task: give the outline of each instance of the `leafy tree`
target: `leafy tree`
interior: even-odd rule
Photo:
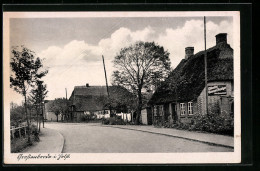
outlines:
[[[170,64],[169,53],[162,47],[158,45],[153,42],[138,42],[130,46],[122,49],[121,49],[120,53],[115,57],[114,62],[114,66],[118,69],[113,72],[113,84],[120,85],[131,90],[132,92],[136,94],[138,103],[137,105],[137,109],[136,124],[139,124],[139,120],[142,108],[143,103],[142,92],[144,90],[150,90],[154,86],[156,86],[155,83],[162,81],[167,77],[170,71]]]
[[[39,125],[39,132],[40,130],[40,126],[39,113],[41,113],[42,112],[38,110],[42,109],[43,111],[43,107],[44,103],[43,105],[44,100],[46,97],[48,92],[47,89],[47,85],[42,83],[44,82],[40,80],[37,80],[36,82],[36,86],[35,84],[34,89],[31,90],[31,96],[30,94],[31,103],[35,106],[36,112],[37,124],[37,128]]]
[[[26,118],[29,131],[28,136],[28,142],[31,143],[30,136],[30,127],[27,108],[27,97],[28,91],[32,85],[36,82],[36,80],[40,79],[47,74],[47,71],[40,71],[40,68],[42,68],[42,62],[38,56],[37,58],[34,52],[23,46],[22,45],[22,50],[15,48],[11,51],[12,57],[11,55],[11,60],[10,64],[11,68],[10,85],[10,87],[14,89],[15,91],[24,96],[24,105]]]
[[[18,126],[20,122],[22,122],[24,119],[24,115],[25,111],[24,110],[24,106],[20,106],[12,102],[11,103],[10,118],[11,122],[11,126]]]
[[[117,112],[128,112],[129,109],[135,108],[136,104],[136,98],[133,93],[129,92],[126,88],[119,86],[112,86],[108,88],[110,89],[109,90],[110,95],[109,99],[107,96],[101,96],[97,99],[103,104],[104,107],[109,108],[109,107]]]
[[[62,114],[62,119],[64,115],[67,114],[69,109],[68,104],[68,100],[64,98],[56,98],[55,100],[51,102],[49,109],[54,112],[57,118],[57,123],[58,121],[58,115],[61,114]]]

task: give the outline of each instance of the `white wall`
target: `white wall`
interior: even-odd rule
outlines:
[[[146,124],[148,124],[147,115],[147,110],[145,109],[144,108],[141,112],[141,118],[142,124],[148,125]]]
[[[131,113],[118,113],[115,115],[120,116],[121,116],[121,118],[125,121],[131,121]]]

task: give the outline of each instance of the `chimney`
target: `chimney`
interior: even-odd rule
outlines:
[[[186,47],[185,50],[185,59],[187,59],[191,56],[194,55],[194,47]]]
[[[86,83],[86,87],[89,87],[89,83]]]
[[[221,44],[219,43],[223,43],[227,44],[227,33],[220,33],[215,36],[216,38],[216,45]]]

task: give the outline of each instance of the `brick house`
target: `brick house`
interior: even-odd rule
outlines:
[[[194,115],[199,114],[204,115],[206,112],[206,101],[205,103],[206,95],[205,85],[204,56],[204,51],[194,54],[194,47],[187,47],[185,50],[185,58],[179,64],[170,74],[168,77],[155,92],[149,102],[149,105],[152,106],[152,114],[153,122],[163,123],[171,118],[175,121],[179,121],[183,123],[191,123]],[[229,115],[233,115],[233,100],[234,96],[233,92],[234,87],[233,78],[233,50],[227,42],[227,33],[221,33],[216,36],[216,44],[214,47],[207,49],[207,66],[208,78],[208,112],[212,114]]]
[[[128,91],[124,88],[119,86],[109,86],[110,101],[109,99],[108,101],[107,90],[106,86],[89,86],[89,84],[86,84],[86,86],[75,86],[73,91],[69,99],[71,103],[71,108],[70,117],[72,121],[80,121],[82,116],[87,115],[91,115],[98,119],[105,117],[106,118],[110,117],[110,108],[112,113],[116,113],[125,112],[128,110],[128,104],[131,103],[131,99],[130,99],[133,95]]]

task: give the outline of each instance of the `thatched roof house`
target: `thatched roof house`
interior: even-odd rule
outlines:
[[[94,113],[107,114],[110,112],[109,108],[110,106],[112,110],[127,110],[127,109],[133,102],[134,95],[131,93],[126,89],[122,87],[118,86],[110,86],[108,87],[109,91],[110,99],[108,99],[107,89],[106,86],[89,86],[87,83],[86,86],[75,86],[73,91],[69,99],[71,100],[72,106],[73,118],[77,118],[77,120],[79,119],[81,115],[86,114]]]
[[[183,102],[182,108],[185,109],[191,104],[192,108],[197,108],[202,114],[204,109],[199,110],[199,108],[203,108],[203,102],[198,102],[205,100],[203,95],[203,91],[205,91],[205,84],[204,51],[193,54],[195,48],[191,47],[187,47],[185,50],[186,53],[185,58],[179,64],[170,74],[168,78],[161,84],[153,95],[149,102],[150,105],[163,105],[173,103],[178,115],[177,109],[180,108],[179,104]],[[207,49],[207,63],[208,81],[208,85],[223,85],[229,87],[231,87],[230,91],[233,91],[233,50],[227,42],[227,33],[221,33],[216,36],[216,44],[214,47]],[[234,92],[227,92],[226,95],[232,94]],[[191,102],[196,103],[192,105]],[[189,112],[182,112],[187,114]],[[228,87],[226,91],[229,91]],[[172,110],[170,113],[174,113]]]

